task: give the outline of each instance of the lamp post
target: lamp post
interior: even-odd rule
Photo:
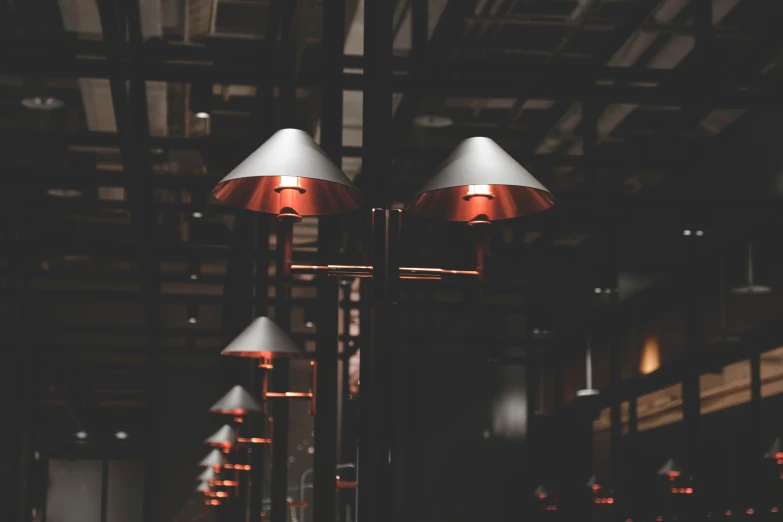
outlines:
[[[264,398],[304,398],[315,402],[314,392],[291,392],[287,390],[287,359],[302,352],[284,332],[290,328],[290,278],[293,273],[320,273],[341,277],[373,278],[373,310],[371,325],[372,352],[382,353],[386,327],[387,306],[397,300],[399,279],[439,280],[449,277],[474,277],[481,283],[486,279],[484,234],[479,234],[476,243],[476,266],[474,270],[454,270],[449,268],[400,266],[398,252],[401,224],[401,210],[372,209],[372,265],[359,266],[334,264],[300,265],[293,263],[293,224],[304,216],[322,216],[355,210],[364,203],[362,194],[304,131],[284,128],[276,133],[219,183],[212,194],[223,202],[253,211],[276,215],[278,219],[276,321],[263,317],[257,319],[224,350],[223,354],[258,358],[263,367],[274,368],[279,375],[274,391],[264,391]],[[418,216],[465,223],[470,227],[484,227],[495,221],[530,215],[550,208],[555,202],[552,194],[490,138],[471,138],[462,142],[442,165],[436,174],[407,204],[406,210]],[[271,504],[285,506],[288,411],[286,401],[277,401],[272,415],[275,421]],[[387,494],[382,486],[388,451],[375,435],[366,433],[361,443],[362,461],[359,480],[370,479],[376,496]],[[387,383],[379,381],[363,391],[360,404],[363,413],[370,415],[385,403],[381,396]],[[282,364],[272,365],[271,360],[279,357]]]

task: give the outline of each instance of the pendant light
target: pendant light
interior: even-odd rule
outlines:
[[[265,360],[282,357],[289,358],[297,358],[302,357],[306,354],[270,317],[258,317],[248,326],[227,346],[222,350],[221,355],[255,358]]]
[[[205,482],[207,482],[212,479],[215,478],[215,472],[214,468],[210,467],[207,467],[207,468],[203,470],[201,474],[198,476],[198,480]]]
[[[283,129],[278,131],[225,177],[213,190],[213,195],[220,201],[253,211],[281,216],[315,216],[348,212],[358,208],[365,202],[362,193],[334,163],[306,132],[296,129]]]
[[[595,397],[600,395],[600,391],[593,388],[592,367],[591,344],[588,338],[585,357],[586,371],[586,387],[576,392],[577,397]]]
[[[554,196],[523,167],[490,138],[474,137],[463,141],[441,165],[435,175],[406,205],[406,210],[420,216],[444,220],[464,222],[491,221],[509,219],[534,214],[550,208],[554,203]]]
[[[771,288],[763,285],[756,285],[754,281],[753,244],[748,242],[747,253],[747,284],[737,287],[731,289],[731,293],[748,295],[755,294],[766,294],[771,292]]]
[[[222,452],[217,449],[213,449],[199,462],[199,466],[207,468],[210,467],[215,470],[219,470],[227,461],[225,456]]]
[[[213,405],[210,409],[210,413],[233,415],[238,417],[243,415],[261,413],[263,412],[263,408],[241,385],[236,385]]]
[[[229,424],[224,425],[217,431],[211,435],[205,440],[205,444],[211,447],[215,447],[227,451],[231,449],[237,441],[237,435],[235,430]]]
[[[661,476],[666,476],[669,480],[673,480],[679,477],[684,474],[684,470],[681,467],[674,459],[670,458],[665,463],[656,473]]]
[[[196,492],[203,493],[209,492],[211,488],[210,488],[208,480],[202,480],[198,485],[195,490]]]

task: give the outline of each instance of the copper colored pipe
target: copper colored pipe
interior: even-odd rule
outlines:
[[[329,275],[336,276],[372,277],[373,266],[327,265],[291,265],[292,271],[307,272],[312,272],[327,271]],[[456,270],[437,268],[411,267],[400,267],[401,279],[424,279],[428,277],[432,279],[438,279],[445,275],[468,276],[481,276],[481,270]]]
[[[266,392],[266,398],[278,398],[301,399],[312,399],[313,393],[311,392]]]
[[[358,487],[358,481],[353,481],[337,480],[337,489],[353,489]]]
[[[242,444],[271,444],[271,438],[237,438],[237,443]]]

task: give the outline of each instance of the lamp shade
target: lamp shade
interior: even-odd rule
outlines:
[[[523,167],[490,138],[474,137],[462,142],[438,169],[436,175],[407,203],[406,210],[421,216],[452,221],[471,221],[480,216],[485,221],[501,220],[531,215],[550,208],[554,203],[554,196]]]
[[[210,467],[209,467],[205,469],[204,469],[201,474],[197,477],[199,481],[207,482],[212,479],[215,478],[215,473],[214,468]]]
[[[669,459],[657,472],[658,475],[666,476],[670,478],[674,478],[681,475],[685,472],[674,459]]]
[[[235,430],[230,425],[226,424],[206,439],[205,442],[208,446],[223,448],[230,448],[236,442],[237,436]]]
[[[225,355],[258,358],[301,357],[305,352],[295,343],[288,334],[284,331],[271,319],[267,317],[260,317],[251,322],[220,354]]]
[[[199,462],[199,466],[204,467],[216,467],[223,466],[226,462],[224,454],[218,450],[214,449],[203,459]]]
[[[259,413],[263,411],[262,407],[241,385],[236,385],[210,408],[211,413],[225,414],[238,416],[253,413]]]
[[[780,437],[777,437],[765,454],[764,457],[770,459],[774,459],[779,461],[783,461],[783,442]]]
[[[277,132],[226,176],[213,190],[213,195],[219,200],[235,206],[262,213],[279,214],[284,207],[291,207],[300,215],[323,215],[347,212],[362,206],[364,199],[362,193],[332,161],[306,132],[296,129],[282,129]],[[280,190],[293,187],[297,190]],[[289,202],[287,196],[294,197]]]
[[[208,480],[204,480],[199,483],[195,490],[197,492],[205,493],[211,490],[210,489],[210,488]]]
[[[536,497],[537,498],[541,500],[547,499],[549,496],[549,492],[547,488],[542,484],[536,488],[536,489],[534,493]]]

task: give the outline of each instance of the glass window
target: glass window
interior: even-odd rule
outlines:
[[[761,393],[762,397],[767,397],[778,394],[783,393],[783,346],[761,354]]]
[[[700,410],[702,415],[749,402],[750,398],[750,365],[748,359],[724,367],[720,373],[708,373],[700,376],[700,395],[701,399]]]
[[[682,398],[682,384],[678,383],[645,395],[639,396],[637,400],[638,427],[638,431],[643,431],[648,430],[669,424],[682,421],[683,417]]]

